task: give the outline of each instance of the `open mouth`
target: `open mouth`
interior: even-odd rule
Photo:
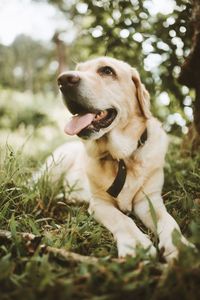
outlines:
[[[88,136],[93,132],[99,132],[100,129],[109,127],[117,116],[117,112],[116,110],[111,108],[106,110],[100,111],[93,113],[88,112],[83,114],[83,113],[78,114],[74,115],[67,125],[65,127],[65,133],[69,134],[70,135],[77,135],[81,137]]]

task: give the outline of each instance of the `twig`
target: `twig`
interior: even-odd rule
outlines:
[[[82,255],[69,251],[66,250],[61,248],[60,249],[58,248],[48,246],[45,248],[45,252],[46,251],[49,253],[59,257],[59,256],[64,259],[68,261],[79,262],[92,264],[96,264],[98,262],[98,258],[91,256],[86,256]]]
[[[10,231],[4,230],[0,230],[0,238],[5,238],[3,239],[11,240],[12,238],[12,233]],[[32,240],[36,238],[37,236],[31,233],[18,232],[17,234],[18,234],[23,238],[27,240]]]
[[[58,248],[49,246],[42,244],[41,246],[40,244],[40,249],[44,252],[51,254],[59,258],[59,257],[67,261],[77,262],[77,263],[81,262],[85,263],[94,264],[98,263],[99,259],[97,257],[91,256],[86,256],[82,255],[69,251],[66,250],[62,248]],[[34,247],[34,241],[39,239],[41,242],[42,236],[38,236],[31,233],[20,232],[16,233],[18,234],[27,242],[27,246],[30,253],[34,253],[35,249],[36,250],[35,246],[39,246],[36,244]],[[4,230],[0,230],[0,239],[12,240],[12,234],[10,231]],[[125,260],[123,259],[114,259],[114,258],[110,260],[113,261],[118,262],[122,262]]]

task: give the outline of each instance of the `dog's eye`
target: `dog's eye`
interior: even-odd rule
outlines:
[[[110,67],[109,66],[106,66],[102,67],[98,69],[98,73],[101,75],[109,75],[107,76],[112,75],[110,76],[115,75],[116,75],[115,71]]]

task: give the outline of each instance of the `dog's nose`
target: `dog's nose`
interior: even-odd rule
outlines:
[[[71,74],[64,73],[66,74],[62,74],[58,77],[57,82],[58,80],[58,85],[60,86],[64,86],[68,85],[69,86],[73,86],[78,85],[79,81],[80,83],[80,79],[79,75],[75,74],[73,74],[69,73]]]

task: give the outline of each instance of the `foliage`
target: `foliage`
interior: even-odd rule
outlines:
[[[33,94],[29,91],[23,92],[15,91],[8,89],[0,89],[0,133],[0,145],[2,149],[8,145],[15,148],[23,148],[24,153],[34,156],[47,150],[46,154],[48,154],[52,147],[55,147],[66,140],[66,136],[63,132],[63,128],[65,123],[65,119],[67,115],[67,111],[63,109],[64,105],[60,97],[55,97],[54,93],[41,93]]]
[[[70,17],[76,26],[80,28],[79,33],[72,48],[72,60],[76,61],[85,60],[91,57],[102,55],[109,55],[128,62],[139,70],[142,80],[149,90],[151,97],[154,111],[161,120],[165,120],[169,114],[179,113],[185,120],[189,121],[183,110],[184,107],[191,106],[191,100],[188,88],[180,86],[176,80],[180,72],[180,68],[189,52],[191,41],[191,30],[189,21],[191,12],[191,3],[187,0],[176,0],[174,10],[166,14],[155,13],[155,4],[150,0],[116,0],[112,1],[96,0],[90,1],[84,0],[80,2],[75,0],[69,2],[61,0],[49,0],[49,2],[54,4],[62,10],[69,19]],[[180,122],[177,120],[168,125],[168,129],[180,132]],[[169,98],[168,102],[163,106],[162,105],[167,92]]]
[[[29,90],[33,92],[44,91],[42,92],[51,90],[55,91],[56,86],[55,75],[57,67],[57,63],[55,60],[55,52],[52,48],[51,44],[47,45],[38,41],[33,40],[32,38],[24,35],[19,35],[10,46],[5,46],[0,44],[0,67],[1,71],[0,76],[0,87],[16,89],[22,91]]]
[[[33,100],[30,93],[22,94],[18,93],[14,93],[10,90],[2,90],[1,93],[0,116],[0,128],[6,128],[12,130],[17,129],[21,126],[26,126],[24,127],[32,126],[36,128],[41,126],[53,124],[48,115],[46,110],[42,106],[36,98]],[[33,103],[34,100],[34,105]]]

